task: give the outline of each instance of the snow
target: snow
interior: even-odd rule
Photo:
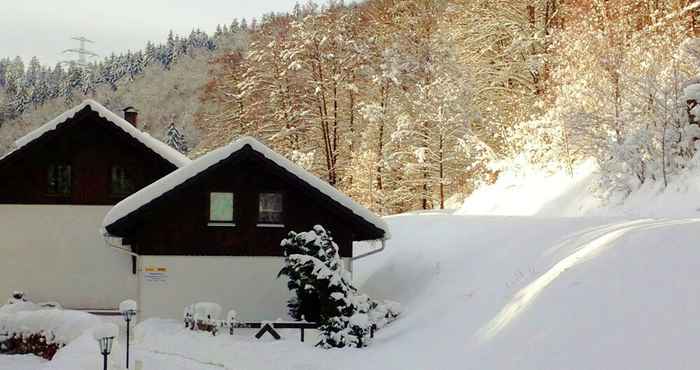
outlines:
[[[238,314],[236,310],[229,310],[227,314],[227,322],[234,322],[237,320]]]
[[[46,361],[36,356],[32,355],[0,355],[0,369],[9,370],[37,370],[46,363]]]
[[[482,187],[473,193],[454,214],[463,215],[520,216],[555,217],[598,217],[653,218],[668,217],[683,218],[700,216],[700,165],[687,169],[683,174],[670,178],[668,187],[664,188],[662,181],[649,181],[623,199],[614,198],[604,201],[595,195],[594,192],[600,178],[597,165],[592,161],[586,161],[573,168],[573,176],[565,170],[549,171],[530,169],[506,170],[501,173],[496,183]]]
[[[236,336],[192,332],[177,321],[151,319],[137,327],[137,348],[146,359],[152,354],[184,358],[190,361],[230,369],[384,369],[391,368],[420,369],[576,369],[631,368],[637,369],[690,368],[700,360],[693,343],[700,325],[693,320],[700,307],[700,294],[687,286],[697,277],[697,252],[695,247],[700,219],[662,219],[494,217],[435,214],[389,216],[388,222],[395,234],[385,253],[363,260],[355,270],[360,291],[377,298],[391,298],[403,303],[405,310],[401,318],[378,332],[370,347],[360,350],[324,350],[313,346],[315,339],[307,333],[307,342],[299,343],[297,331],[281,331],[282,341],[258,341],[252,338],[254,331],[237,330]]]
[[[0,314],[14,314],[23,311],[34,311],[38,310],[42,308],[41,306],[32,302],[26,301],[16,301],[13,303],[9,303],[0,307]]]
[[[680,218],[558,217],[481,216],[422,213],[385,218],[395,235],[383,253],[360,261],[354,267],[355,282],[360,291],[375,298],[401,301],[404,312],[399,319],[376,333],[374,341],[366,349],[324,350],[313,346],[317,338],[314,331],[307,331],[307,342],[299,342],[298,331],[281,330],[282,341],[254,339],[255,330],[236,330],[236,335],[195,332],[184,328],[181,321],[150,319],[137,325],[134,355],[150,368],[266,370],[309,369],[431,369],[683,369],[694,369],[700,360],[695,344],[700,325],[695,319],[700,309],[700,293],[691,286],[698,278],[700,219]],[[87,370],[96,368],[96,341],[80,338],[61,350],[47,368],[57,370]]]
[[[105,323],[93,329],[93,338],[96,340],[107,338],[117,338],[119,335],[119,330],[118,326],[112,323]]]
[[[14,306],[19,304],[5,305],[0,311],[0,333],[6,333],[26,336],[34,334],[43,334],[50,343],[56,343],[65,344],[70,342],[78,337],[87,330],[98,325],[100,321],[95,316],[79,311],[52,309],[43,309],[37,310],[33,307],[28,311],[17,311],[12,308],[8,310],[7,306]]]
[[[222,307],[219,304],[210,302],[199,302],[194,304],[193,311],[195,320],[204,320],[202,321],[214,320],[214,321],[219,319],[222,311]]]
[[[87,107],[137,140],[163,158],[177,167],[183,167],[191,162],[188,158],[169,146],[141,131],[125,120],[103,106],[99,103],[91,99],[87,99],[80,104],[63,113],[52,120],[15,141],[15,145],[11,153],[29,144],[49,132],[54,130],[60,125],[73,117],[82,110]]]
[[[382,219],[324,181],[275,152],[255,139],[245,136],[227,145],[212,151],[195,160],[190,164],[175,171],[139,191],[117,204],[106,216],[103,222],[103,228],[111,225],[183,183],[242,149],[247,145],[256,151],[337,202],[368,222],[385,232],[384,239],[389,239],[390,235],[388,226]]]
[[[684,88],[684,98],[687,100],[693,100],[700,101],[700,84],[691,84]]]
[[[598,179],[596,172],[598,168],[594,161],[590,160],[581,164],[574,169],[573,176],[563,170],[552,172],[540,169],[530,168],[508,168],[501,172],[495,184],[481,187],[472,194],[455,213],[463,215],[477,215],[550,216],[563,217],[584,215],[600,207],[600,201],[593,196],[590,189]]]
[[[138,310],[138,305],[136,301],[132,300],[124,300],[126,301],[122,301],[119,305],[119,312],[136,311]]]
[[[44,366],[35,370],[88,370],[101,369],[103,358],[100,352],[99,345],[91,331],[87,331],[82,335],[57,352],[53,359]],[[124,351],[116,339],[113,343],[112,352],[108,359],[109,369],[124,369],[124,359],[123,355]]]

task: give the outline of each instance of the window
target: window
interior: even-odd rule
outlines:
[[[135,189],[133,181],[127,168],[120,166],[112,166],[111,171],[111,175],[110,190],[112,195],[128,195],[134,192]]]
[[[278,227],[283,225],[283,195],[280,193],[261,193],[259,196],[259,207],[258,226]]]
[[[209,226],[235,226],[234,222],[234,198],[233,193],[213,192],[210,195],[210,205]]]
[[[71,194],[72,183],[71,172],[71,165],[67,164],[51,164],[48,169],[48,193],[55,195],[67,195]]]

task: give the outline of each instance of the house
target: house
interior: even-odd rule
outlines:
[[[319,224],[331,231],[347,270],[352,270],[353,241],[389,239],[388,227],[383,220],[315,176],[250,137],[244,137],[224,147],[214,150],[146,187],[117,204],[106,216],[103,223],[104,233],[109,239],[121,237],[121,244],[138,257],[138,296],[142,318],[154,316],[180,318],[185,305],[201,301],[213,301],[238,312],[240,318],[246,320],[270,320],[287,317],[286,305],[289,295],[285,279],[276,277],[284,263],[280,241],[291,231],[306,231]]]
[[[132,273],[134,264],[132,256],[122,250],[107,247],[99,231],[102,220],[112,206],[145,186],[190,163],[186,157],[136,128],[137,117],[133,109],[126,112],[128,122],[94,101],[86,100],[15,142],[13,150],[0,159],[0,264],[0,298],[9,296],[15,290],[23,290],[33,301],[57,301],[69,308],[114,309],[120,301],[138,295],[138,281]]]

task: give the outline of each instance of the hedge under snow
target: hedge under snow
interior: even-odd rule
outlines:
[[[100,320],[96,316],[80,311],[53,309],[35,309],[37,305],[27,302],[0,307],[0,341],[15,336],[27,338],[33,335],[40,335],[44,337],[48,344],[54,344],[65,345],[89,330],[100,325]]]

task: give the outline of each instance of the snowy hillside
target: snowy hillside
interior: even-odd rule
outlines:
[[[392,357],[405,350],[403,367],[417,369],[437,368],[512,369],[623,369],[695,368],[699,357],[690,345],[700,326],[692,323],[700,305],[700,296],[691,285],[697,272],[699,220],[634,220],[592,218],[549,219],[514,217],[481,217],[437,215],[394,216],[388,220],[396,236],[387,252],[359,269],[366,280],[364,290],[379,296],[389,296],[404,303],[407,311],[403,319],[381,334],[379,343],[370,349],[378,356]]]
[[[462,215],[499,215],[557,217],[598,216],[641,217],[700,217],[700,170],[693,161],[690,168],[681,174],[672,177],[668,187],[664,188],[661,181],[650,181],[638,188],[626,197],[611,197],[604,200],[597,196],[596,186],[601,178],[595,161],[589,159],[575,167],[572,175],[564,170],[550,172],[533,168],[512,170],[506,170],[500,174],[496,183],[478,188],[455,213]]]

